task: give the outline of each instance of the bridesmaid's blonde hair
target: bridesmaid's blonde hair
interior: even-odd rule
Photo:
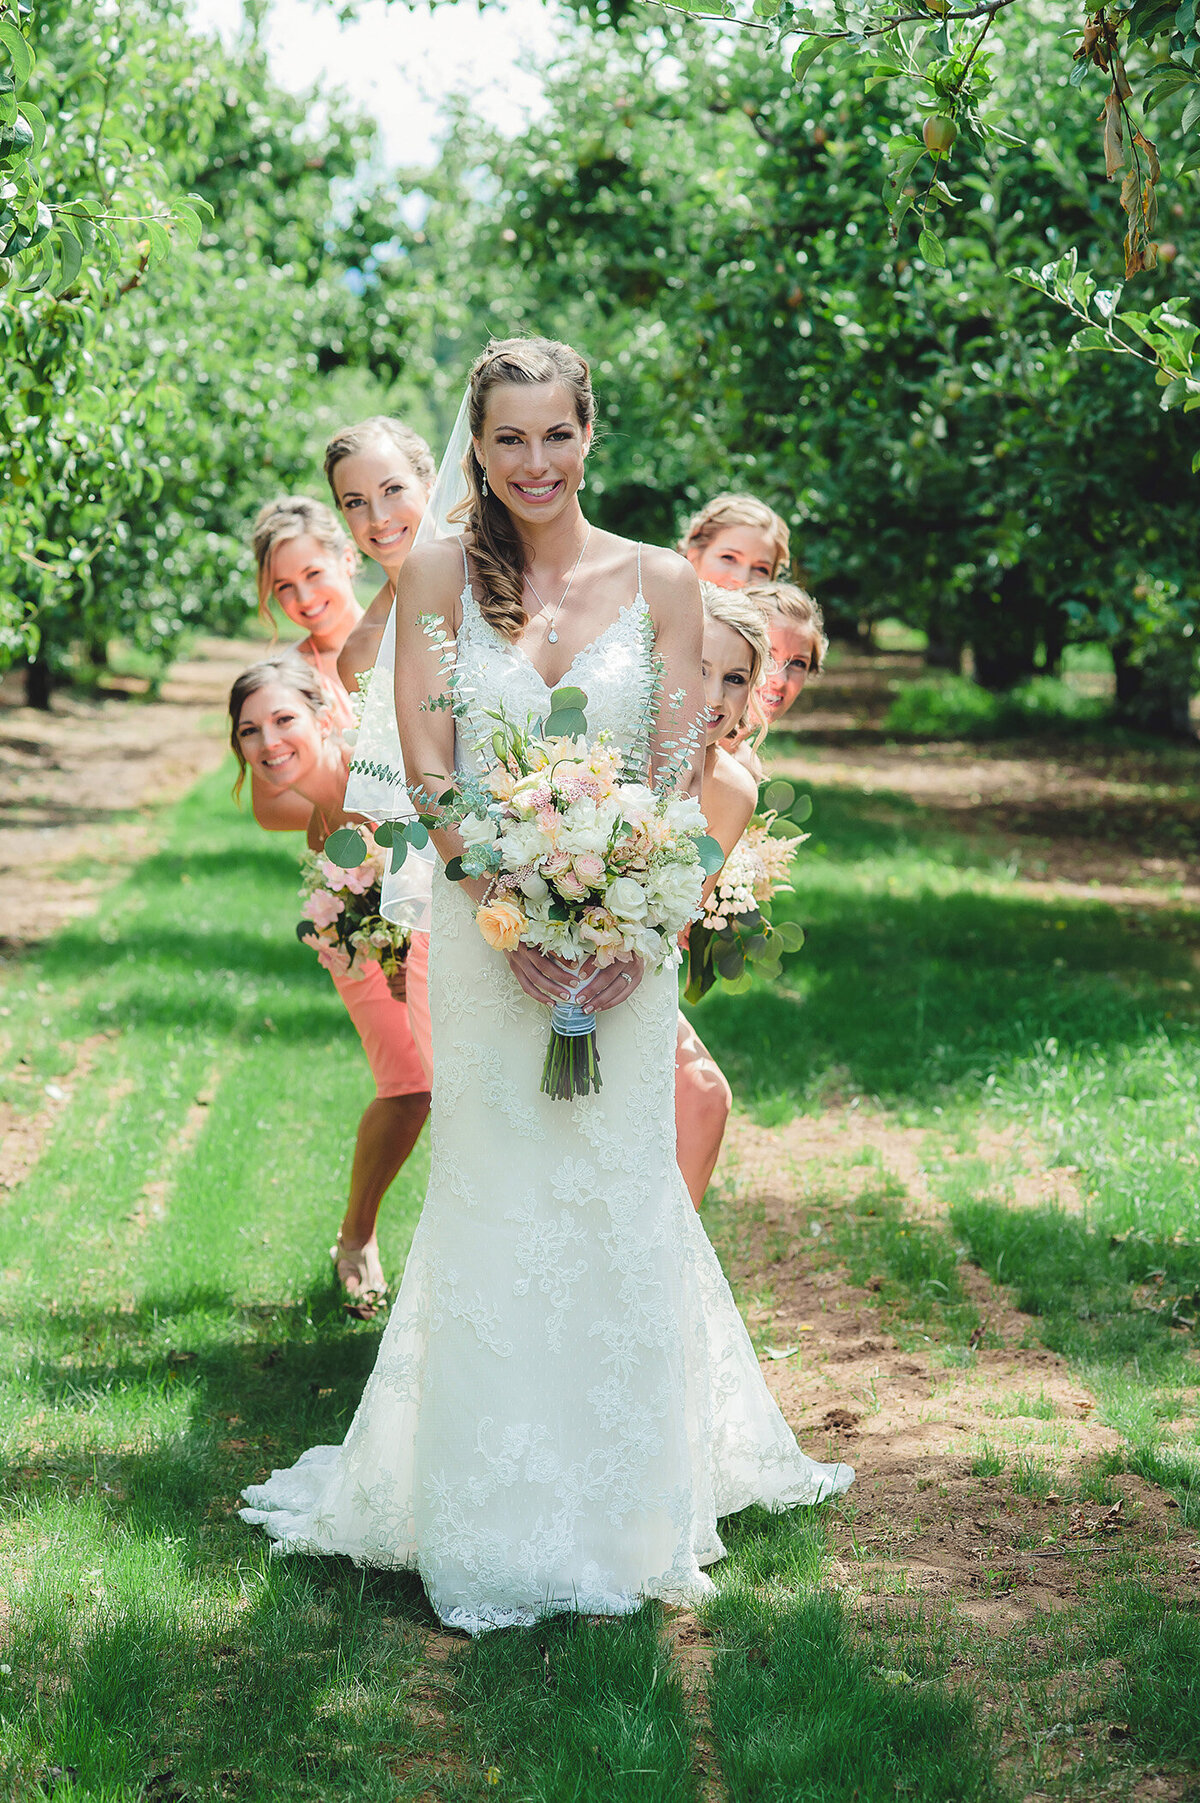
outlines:
[[[730,628],[741,636],[749,648],[751,658],[747,700],[741,716],[731,731],[737,731],[749,720],[753,744],[757,744],[765,732],[767,724],[760,702],[761,687],[772,662],[766,611],[762,604],[753,597],[756,591],[727,589],[707,581],[700,581],[700,589],[705,616]]]
[[[242,711],[246,702],[254,693],[274,683],[290,688],[318,720],[331,709],[331,698],[316,670],[298,653],[290,651],[275,657],[261,660],[241,672],[232,685],[228,705],[231,747],[238,765],[238,774],[232,790],[235,799],[239,800],[249,766],[238,737]]]
[[[275,550],[280,544],[302,536],[312,536],[326,550],[337,555],[349,553],[352,559],[351,568],[357,567],[358,555],[339,519],[327,504],[304,495],[279,496],[259,509],[252,528],[251,541],[256,562],[259,612],[265,620],[270,618],[271,566]]]
[[[773,547],[772,580],[788,569],[790,561],[790,540],[787,526],[781,517],[762,501],[748,494],[724,493],[714,497],[690,519],[678,544],[678,549],[685,557],[689,550],[701,551],[726,528],[746,526],[762,531],[769,539]]]
[[[752,584],[743,592],[759,601],[769,618],[774,614],[786,622],[810,633],[813,641],[813,652],[809,670],[811,676],[820,675],[828,649],[828,642],[821,607],[806,591],[795,585],[783,582],[773,582],[769,584]]]

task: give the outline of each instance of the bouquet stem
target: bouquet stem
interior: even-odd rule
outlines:
[[[574,1001],[555,1004],[551,1011],[551,1033],[544,1066],[541,1091],[554,1099],[570,1099],[602,1089],[595,1035],[595,1015],[586,1011]]]

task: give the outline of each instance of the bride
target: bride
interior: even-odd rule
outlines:
[[[248,1491],[245,1514],[288,1550],[345,1553],[364,1563],[417,1569],[442,1620],[470,1632],[532,1621],[545,1612],[625,1613],[649,1597],[693,1603],[712,1588],[702,1569],[723,1556],[716,1519],[757,1502],[773,1509],[818,1502],[847,1488],[853,1472],[806,1458],[768,1393],[749,1339],[676,1166],[674,1116],[675,976],[630,962],[579,972],[524,947],[502,955],[487,946],[472,918],[484,885],[450,880],[435,873],[429,979],[435,1063],[430,1187],[377,1363],[343,1446],[311,1448],[293,1468]],[[579,504],[596,411],[586,361],[563,343],[520,338],[490,345],[470,373],[464,533],[410,554],[396,590],[395,695],[405,764],[413,785],[438,794],[457,770],[485,767],[497,708],[518,721],[546,714],[552,689],[565,682],[585,690],[590,734],[606,731],[652,769],[690,752],[679,786],[698,789],[704,734],[685,730],[702,713],[700,602],[695,574],[682,558],[590,527]],[[596,1013],[603,1091],[566,1103],[538,1093],[551,1005],[583,977],[579,1000]],[[438,632],[452,647],[465,717],[436,704],[446,688]],[[658,724],[645,740],[645,694],[658,672]],[[456,832],[433,834],[442,865],[462,852]]]

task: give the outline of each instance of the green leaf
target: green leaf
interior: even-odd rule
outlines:
[[[784,950],[789,951],[799,950],[805,942],[805,934],[803,928],[795,921],[785,920],[773,928],[773,937],[777,939]]]
[[[9,53],[12,60],[14,77],[18,85],[22,85],[28,80],[34,65],[34,56],[25,39],[14,23],[8,20],[0,21],[0,43]]]
[[[797,796],[793,785],[781,778],[769,782],[764,792],[762,805],[765,811],[783,814],[789,812]]]
[[[81,271],[83,260],[83,248],[77,237],[69,231],[59,229],[57,237],[57,245],[60,263],[60,270],[55,292],[61,295],[73,286]]]
[[[392,874],[398,873],[408,856],[409,846],[407,839],[397,834],[392,843],[389,869]]]
[[[551,697],[552,711],[571,710],[585,711],[587,704],[587,694],[581,689],[574,686],[564,686],[553,691]]]
[[[464,881],[466,874],[461,857],[453,857],[445,864],[445,875],[449,880],[457,882]]]
[[[363,863],[367,856],[367,846],[361,834],[353,827],[343,827],[334,831],[325,841],[324,854],[329,861],[341,868],[350,869],[356,868]]]
[[[1113,348],[1105,331],[1099,326],[1089,325],[1074,334],[1069,343],[1068,348],[1074,351],[1097,350],[1112,350]]]
[[[429,829],[422,819],[406,823],[401,830],[404,838],[408,845],[418,851],[423,849],[429,844]]]
[[[741,977],[745,970],[745,959],[739,947],[717,949],[714,959],[714,965],[720,976],[728,981],[734,981]]]
[[[725,861],[725,854],[719,842],[712,835],[704,834],[696,842],[701,865],[706,876],[713,875],[721,869]]]
[[[753,987],[753,980],[751,974],[744,970],[741,975],[735,978],[726,980],[726,993],[737,995],[744,994]]]
[[[372,831],[377,845],[383,848],[387,848],[393,845],[395,837],[395,829],[393,821],[384,821],[379,823]]]
[[[543,735],[548,738],[566,737],[575,738],[586,737],[587,729],[586,715],[575,707],[552,711],[545,722]]]
[[[802,824],[811,818],[813,811],[813,804],[811,796],[803,795],[798,798],[792,807],[788,810],[790,819],[797,824]]]
[[[919,254],[928,265],[935,268],[944,268],[946,264],[945,250],[940,240],[927,229],[922,229],[919,236]]]
[[[791,65],[792,76],[797,82],[801,82],[808,71],[834,40],[828,37],[815,35],[809,38],[798,48],[793,57]]]

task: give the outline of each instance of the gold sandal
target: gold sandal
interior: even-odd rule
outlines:
[[[361,1318],[370,1318],[387,1304],[387,1287],[375,1242],[356,1250],[345,1247],[339,1232],[337,1242],[329,1250],[335,1268],[337,1279],[347,1297],[343,1307]]]

